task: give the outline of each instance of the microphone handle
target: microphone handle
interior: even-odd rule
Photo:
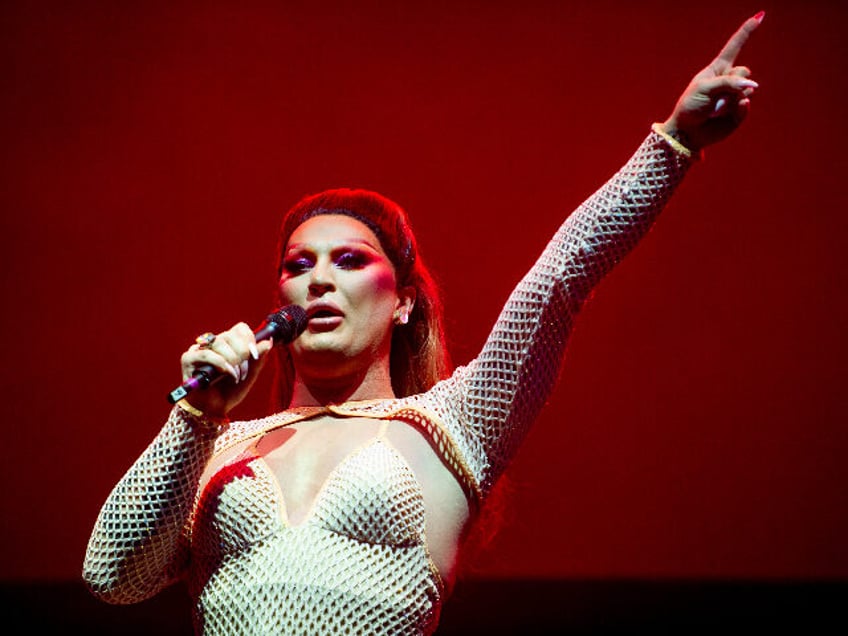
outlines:
[[[195,390],[207,388],[222,378],[223,376],[219,370],[210,365],[203,365],[195,370],[192,377],[180,386],[169,393],[168,398],[169,403],[174,404],[185,397],[191,392]]]

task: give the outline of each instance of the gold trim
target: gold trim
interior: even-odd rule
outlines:
[[[297,407],[255,420],[235,423],[225,436],[218,437],[212,457],[217,456],[234,446],[265,434],[269,431],[309,419],[322,412],[344,417],[364,417],[379,420],[400,420],[424,432],[425,437],[445,464],[456,476],[469,501],[478,509],[484,498],[482,490],[459,445],[439,417],[428,409],[402,398],[355,401],[321,407]],[[372,410],[368,408],[383,402],[383,408]],[[253,429],[249,424],[258,424]],[[419,417],[411,417],[412,412]],[[422,424],[422,420],[430,425]]]

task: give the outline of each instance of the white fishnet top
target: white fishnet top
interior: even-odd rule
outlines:
[[[268,432],[315,415],[316,410],[290,410],[257,420],[233,423],[222,429],[175,406],[162,430],[113,490],[101,510],[89,542],[82,573],[93,594],[111,603],[133,603],[150,597],[183,576],[193,599],[195,631],[206,634],[427,634],[435,631],[446,587],[428,553],[422,488],[402,454],[381,434],[345,458],[329,475],[305,521],[292,527],[280,512],[284,504],[278,484],[263,459],[249,449],[222,466],[201,490],[201,477],[211,458]],[[544,403],[558,375],[566,341],[576,314],[593,287],[645,234],[692,162],[653,131],[619,172],[569,216],[509,298],[478,357],[426,392],[405,398],[329,406],[321,411],[337,417],[360,417],[404,422],[422,432],[465,492],[472,509],[478,508],[506,467]]]

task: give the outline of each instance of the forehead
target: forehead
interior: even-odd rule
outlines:
[[[350,216],[337,214],[327,214],[312,217],[303,222],[293,231],[288,240],[287,247],[298,245],[309,245],[325,243],[335,244],[348,242],[365,243],[382,253],[382,247],[379,240],[373,231],[366,225],[360,221]]]

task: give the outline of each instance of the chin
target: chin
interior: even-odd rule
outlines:
[[[304,334],[299,337],[295,347],[291,348],[294,356],[301,356],[319,353],[334,353],[339,355],[343,354],[346,348],[342,340],[333,334],[325,333],[320,333],[316,334]]]
[[[319,371],[319,375],[334,374],[343,368],[350,369],[351,364],[355,367],[362,365],[369,366],[380,358],[379,353],[366,346],[358,345],[330,332],[324,333],[305,333],[295,342],[296,346],[290,349],[295,366],[311,367]]]
[[[357,357],[357,353],[348,341],[339,334],[331,332],[310,333],[306,332],[298,338],[290,352],[295,359],[301,359],[310,363],[335,364],[345,360]]]

